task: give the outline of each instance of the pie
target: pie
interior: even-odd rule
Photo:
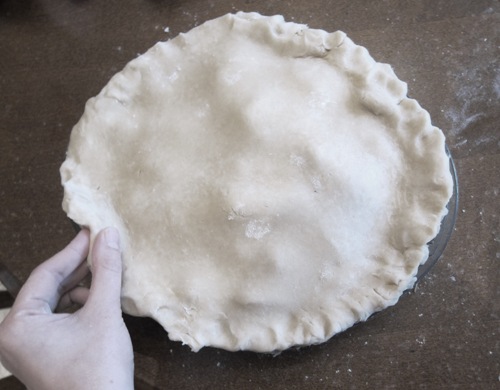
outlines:
[[[122,234],[124,267],[122,293],[122,310],[132,315],[152,317],[164,327],[170,338],[188,344],[194,352],[207,345],[223,349],[267,352],[320,343],[387,306],[395,304],[403,292],[414,284],[417,269],[428,257],[427,243],[437,234],[453,189],[443,132],[432,125],[429,114],[414,100],[407,98],[407,85],[398,79],[389,65],[375,62],[366,49],[353,43],[342,31],[331,33],[284,21],[282,16],[265,17],[256,13],[236,13],[212,20],[167,42],[159,42],[116,74],[97,96],[87,102],[83,116],[73,128],[66,159],[61,168],[64,195],[63,208],[71,219],[91,230],[92,238],[104,227],[114,225]]]

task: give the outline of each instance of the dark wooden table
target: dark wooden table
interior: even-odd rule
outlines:
[[[364,1],[360,0],[221,1],[185,0],[99,1],[0,0],[0,260],[23,282],[36,265],[64,246],[75,233],[61,208],[62,192],[59,174],[71,129],[83,112],[85,101],[98,93],[112,75],[159,40],[165,40],[219,15],[240,10],[284,15],[287,19],[330,31],[343,30],[357,43],[367,47],[376,60],[392,64],[398,76],[409,83],[409,94],[431,113],[434,124],[442,128],[457,165],[460,188],[460,205],[456,229],[442,258],[413,292],[404,296],[395,306],[319,346],[285,352],[275,357],[245,352],[231,353],[208,348],[196,353],[168,339],[165,332],[150,319],[127,318],[134,345],[138,389],[174,388],[357,388],[498,388],[500,371],[499,287],[500,239],[500,160],[499,99],[500,93],[499,34],[499,1],[487,0]],[[0,389],[21,388],[13,379],[0,382]]]

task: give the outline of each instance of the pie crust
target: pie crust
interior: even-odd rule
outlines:
[[[427,244],[437,233],[453,188],[443,133],[431,124],[429,114],[414,100],[407,98],[407,85],[398,79],[389,65],[375,62],[366,49],[353,43],[343,32],[328,33],[285,21],[282,16],[265,17],[255,13],[236,13],[217,18],[167,42],[159,42],[116,74],[98,95],[88,101],[83,115],[72,131],[67,157],[61,168],[64,195],[63,208],[72,220],[91,229],[92,240],[101,228],[114,224],[120,231],[123,243],[122,309],[132,315],[152,317],[166,329],[170,338],[188,344],[194,352],[207,345],[228,350],[279,351],[290,347],[320,343],[387,306],[395,304],[403,291],[414,285],[417,268],[428,258]]]

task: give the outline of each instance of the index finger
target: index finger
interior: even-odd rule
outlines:
[[[88,268],[84,262],[88,254],[89,246],[89,232],[84,229],[61,251],[37,267],[32,273],[24,285],[21,289],[12,310],[31,310],[39,312],[52,312],[56,306],[61,296],[69,289],[73,287],[82,280],[88,272]]]

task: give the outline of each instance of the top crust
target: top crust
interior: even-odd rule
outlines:
[[[416,101],[408,98],[406,84],[397,78],[389,65],[376,63],[364,48],[356,45],[342,32],[331,33],[284,21],[282,16],[265,17],[255,13],[239,13],[212,20],[168,42],[160,42],[113,77],[99,95],[89,100],[83,115],[72,131],[67,157],[60,170],[65,191],[63,208],[74,221],[91,229],[92,237],[103,227],[115,225],[122,234],[124,270],[122,306],[127,313],[155,318],[168,332],[170,338],[188,344],[195,352],[204,346],[266,352],[322,342],[351,325],[396,302],[403,291],[413,285],[418,266],[428,258],[427,244],[437,233],[453,188],[442,133]]]

